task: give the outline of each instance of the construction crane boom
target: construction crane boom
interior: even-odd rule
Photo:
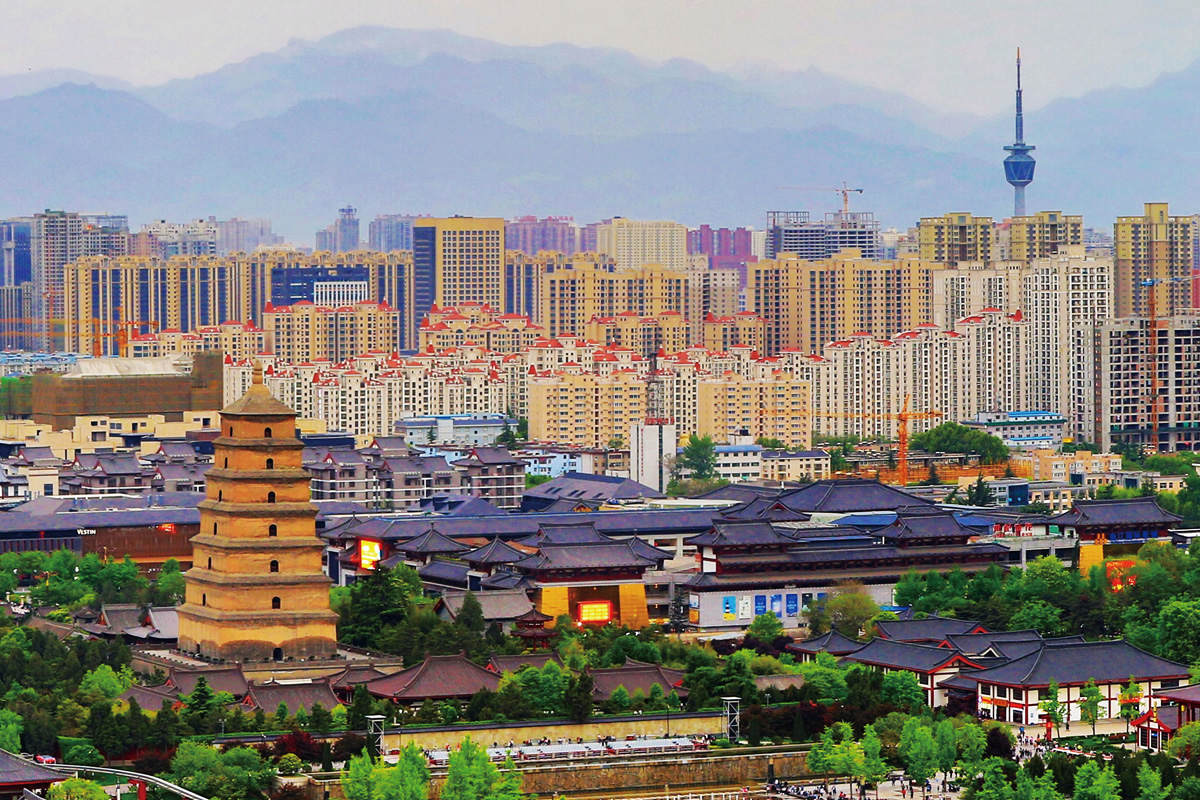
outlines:
[[[865,191],[861,188],[850,188],[844,180],[841,187],[813,187],[791,186],[781,186],[776,188],[780,190],[825,192],[830,191],[840,194],[842,198],[842,214],[849,214],[849,194],[854,193],[862,194]]]
[[[897,477],[902,485],[907,485],[909,476],[908,461],[909,423],[916,420],[933,419],[943,417],[945,413],[939,410],[910,411],[911,395],[906,395],[901,410],[893,413],[841,412],[799,411],[791,413],[819,417],[888,420],[896,420],[898,424],[897,437],[898,444],[897,455]]]

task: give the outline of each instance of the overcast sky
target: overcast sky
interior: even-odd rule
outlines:
[[[4,47],[0,48],[0,75],[63,66],[147,84],[204,73],[264,51],[279,49],[292,38],[311,39],[362,24],[415,28],[445,28],[506,43],[534,45],[556,42],[619,47],[650,59],[689,58],[720,69],[743,62],[765,62],[792,69],[814,67],[864,84],[901,91],[940,110],[987,113],[1006,110],[1011,98],[977,88],[1009,77],[1014,46],[1022,46],[1029,104],[1035,108],[1058,96],[1074,96],[1109,85],[1142,86],[1164,72],[1182,69],[1200,54],[1200,4],[1192,0],[1164,0],[1145,4],[1104,0],[1009,0],[1005,2],[920,0],[425,0],[79,0],[3,0]]]

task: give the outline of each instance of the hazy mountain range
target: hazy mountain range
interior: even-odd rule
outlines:
[[[613,215],[761,226],[766,209],[834,210],[839,201],[832,192],[790,191],[780,186],[828,187],[846,181],[867,191],[851,200],[855,208],[875,211],[886,225],[907,226],[921,216],[962,209],[1002,216],[1011,210],[1011,191],[1002,179],[1002,148],[1012,137],[1012,115],[984,118],[941,114],[903,95],[863,86],[814,70],[791,72],[755,66],[724,74],[682,59],[655,65],[620,50],[571,46],[514,47],[446,32],[359,28],[266,53],[198,77],[147,87],[61,69],[0,77],[0,151],[6,155],[0,192],[0,215],[27,213],[46,207],[127,212],[137,224],[158,217],[181,220],[202,215],[270,216],[292,240],[307,241],[346,203],[357,205],[364,220],[387,211],[490,215],[569,214],[585,222]],[[1146,200],[1167,199],[1179,213],[1200,212],[1196,135],[1200,113],[1200,62],[1143,88],[1102,90],[1080,98],[1057,100],[1027,116],[1027,137],[1037,146],[1038,174],[1029,192],[1030,207],[1084,213],[1090,225],[1107,226],[1117,214],[1137,213]],[[1027,94],[1036,92],[1036,72],[1027,70]],[[1011,85],[993,88],[1010,97]]]

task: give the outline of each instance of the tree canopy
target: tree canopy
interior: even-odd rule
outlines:
[[[1003,462],[1008,456],[1008,449],[1001,439],[992,435],[955,422],[944,422],[931,430],[913,435],[910,442],[912,448],[929,452],[962,453],[979,456],[982,463],[989,464]]]

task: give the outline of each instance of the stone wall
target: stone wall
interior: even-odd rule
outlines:
[[[617,763],[610,760],[599,760],[593,764],[583,761],[567,764],[522,764],[523,791],[547,798],[563,795],[611,792],[613,797],[646,792],[669,792],[740,786],[756,787],[765,781],[769,766],[773,765],[776,778],[794,780],[806,775],[804,750],[788,748],[777,750],[718,750],[679,755],[637,757]],[[328,797],[334,800],[345,800],[339,781],[315,781],[308,786],[308,797],[314,800]],[[433,774],[430,797],[437,800],[446,772],[438,771]]]
[[[560,738],[579,739],[596,742],[602,735],[623,738],[630,735],[660,736],[667,732],[668,720],[665,714],[615,718],[594,718],[584,723],[566,721],[544,722],[509,722],[501,726],[479,725],[461,725],[450,728],[389,730],[385,732],[384,747],[389,753],[412,741],[424,749],[441,749],[447,744],[456,744],[468,735],[479,744],[490,747],[494,741],[504,745],[511,740],[520,743],[546,738],[556,741]],[[669,721],[670,735],[688,735],[718,733],[722,730],[722,714],[718,712],[671,714]]]

